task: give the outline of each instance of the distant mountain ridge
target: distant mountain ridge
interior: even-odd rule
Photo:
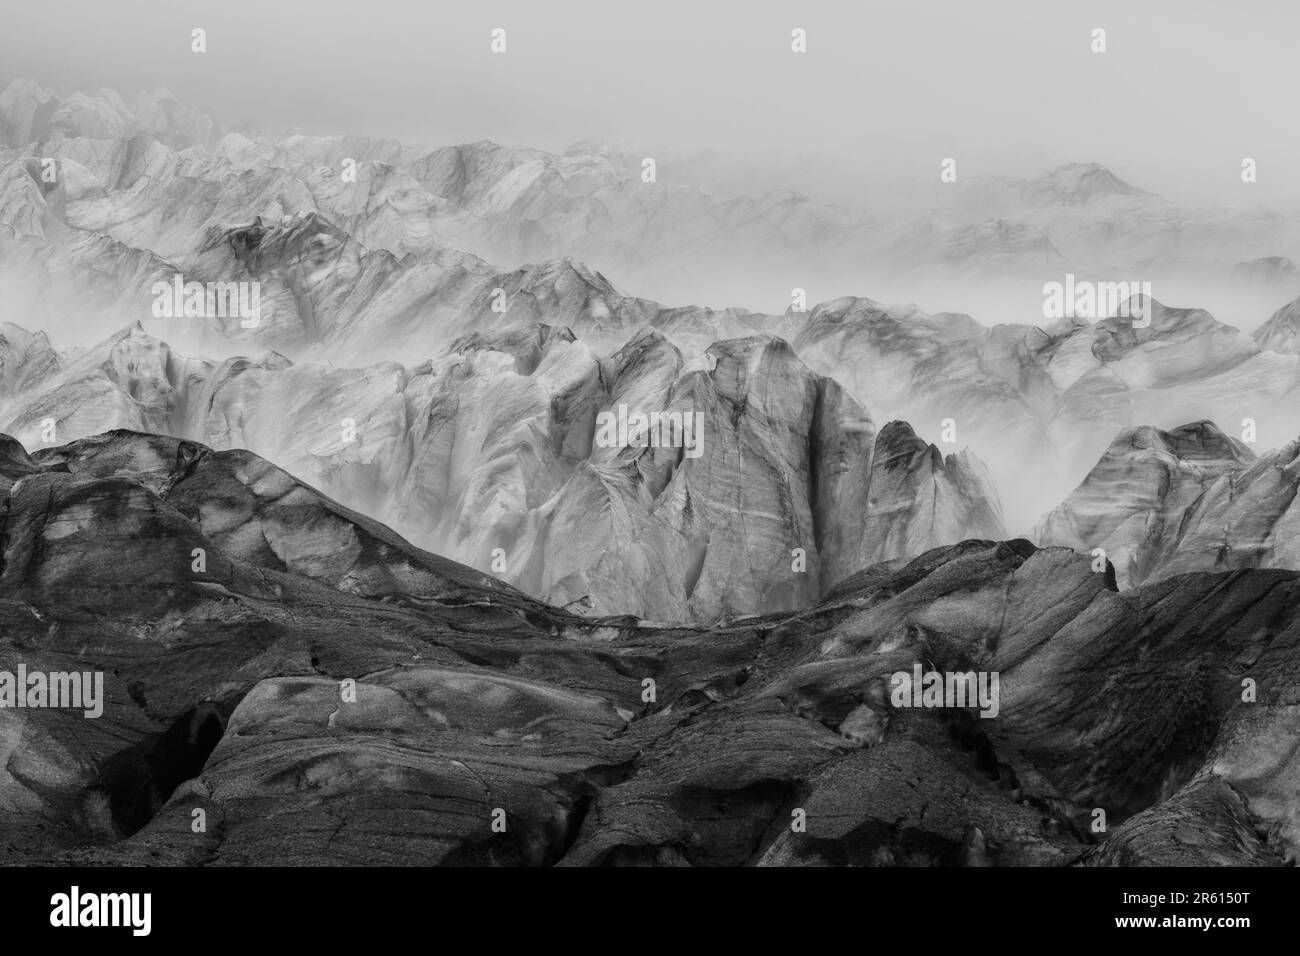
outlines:
[[[121,426],[258,451],[414,539],[561,603],[587,599],[600,608],[704,620],[806,604],[854,569],[960,539],[1031,527],[1079,486],[1118,431],[1141,424],[1168,430],[1194,420],[1246,423],[1259,448],[1280,448],[1300,433],[1300,357],[1294,345],[1294,301],[1250,336],[1203,310],[1152,303],[1149,324],[1117,316],[1046,321],[1039,315],[990,327],[961,314],[844,295],[780,313],[667,305],[621,291],[604,264],[648,260],[708,270],[715,245],[739,253],[751,281],[768,273],[764,258],[820,250],[856,256],[855,236],[919,269],[941,268],[975,288],[996,272],[1037,293],[1040,270],[1058,280],[1073,268],[1059,237],[1146,227],[1180,211],[1093,163],[1062,167],[1034,180],[959,180],[947,213],[884,223],[783,190],[756,197],[714,197],[693,184],[642,181],[637,158],[594,144],[559,154],[482,142],[435,148],[361,137],[261,137],[217,130],[157,92],[128,107],[116,94],[63,100],[24,82],[0,95],[0,129],[13,145],[0,156],[0,319],[14,323],[1,344],[0,423],[33,442],[52,425],[65,440]],[[655,453],[633,462],[591,451],[594,415],[622,403],[672,407],[685,394],[709,412],[709,433],[735,445],[731,466],[706,456],[681,466]],[[181,281],[257,284],[262,308],[253,328],[234,317],[157,315],[155,287]],[[765,516],[724,539],[706,536],[704,513],[724,525],[749,494]],[[505,268],[464,249],[501,241],[517,263],[525,250],[566,254]],[[643,536],[623,553],[601,559],[595,542],[616,534]],[[1257,271],[1268,283],[1289,281],[1284,258],[1268,258]],[[688,568],[654,577],[644,570],[680,552]],[[848,504],[868,488],[892,487],[890,503]],[[790,578],[794,548],[812,557],[804,578]],[[1166,266],[1206,271],[1206,260],[1165,256]],[[751,365],[780,383],[757,392]],[[752,418],[769,401],[785,424]],[[354,445],[339,438],[348,419],[362,439]],[[827,470],[854,476],[826,490]]]
[[[1300,277],[1285,271],[1239,270],[1239,265],[1265,259],[1300,260],[1300,225],[1295,219],[1217,208],[1184,209],[1125,181],[1098,163],[1067,164],[1028,180],[980,176],[945,186],[934,209],[920,215],[887,217],[818,200],[791,189],[769,189],[748,195],[720,189],[707,160],[665,164],[653,182],[642,181],[642,157],[596,143],[576,144],[563,154],[484,141],[434,147],[356,136],[275,136],[224,132],[206,117],[180,106],[166,90],[140,94],[131,108],[112,91],[63,99],[29,81],[15,80],[0,98],[0,145],[77,162],[99,183],[120,188],[121,180],[102,165],[103,143],[144,139],[184,156],[182,176],[210,184],[239,176],[243,219],[255,211],[272,219],[314,208],[372,248],[385,247],[399,256],[445,245],[500,263],[571,257],[591,261],[626,287],[646,290],[657,298],[724,303],[753,300],[768,273],[784,277],[762,293],[764,302],[780,301],[794,285],[828,289],[967,287],[985,303],[984,289],[1027,288],[1067,271],[1099,277],[1159,258],[1166,286],[1196,293],[1228,285],[1238,297],[1271,298],[1273,307],[1300,294]],[[101,216],[86,225],[169,258],[179,254],[180,233],[143,244]],[[357,183],[378,207],[357,218],[356,189],[341,190],[339,176],[345,161],[357,163]],[[1204,282],[1206,268],[1223,273],[1218,285]],[[131,201],[157,202],[148,189]]]

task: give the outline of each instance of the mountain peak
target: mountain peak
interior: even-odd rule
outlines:
[[[48,98],[55,95],[34,81],[24,77],[15,77],[4,90],[0,92],[0,100],[11,100],[21,96],[42,99]]]
[[[1286,354],[1300,354],[1300,298],[1297,298],[1273,314],[1252,336],[1261,350],[1270,351]]]
[[[1029,183],[1034,192],[1040,195],[1049,194],[1059,202],[1071,205],[1080,205],[1111,196],[1143,196],[1151,194],[1130,184],[1114,174],[1110,169],[1099,163],[1090,162],[1068,164],[1054,168]]]

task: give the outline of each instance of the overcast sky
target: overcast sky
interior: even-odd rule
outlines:
[[[1249,155],[1259,162],[1257,201],[1300,198],[1300,141],[1295,118],[1300,69],[1294,50],[1300,15],[1296,0],[1061,2],[1035,0],[866,2],[838,0],[455,0],[0,0],[0,86],[21,75],[64,93],[112,86],[128,97],[161,84],[221,122],[326,134],[348,132],[450,143],[484,138],[555,149],[592,137],[646,152],[718,148],[752,157],[817,155],[820,165],[798,188],[822,187],[832,199],[889,194],[895,187],[936,182],[939,159],[954,155],[963,178],[981,172],[1033,173],[1064,161],[1100,161],[1140,185],[1181,200],[1241,198],[1240,159]],[[508,53],[492,55],[488,35],[494,26],[507,29]],[[208,53],[190,53],[190,30],[207,29]],[[790,30],[808,31],[808,54],[790,52]],[[1091,30],[1106,28],[1108,52],[1091,53]]]

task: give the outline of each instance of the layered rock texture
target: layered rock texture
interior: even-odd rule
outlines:
[[[1263,325],[1253,335],[1260,348],[1283,354],[1300,354],[1300,299],[1279,310]]]
[[[641,179],[641,158],[589,143],[560,153],[488,143],[421,145],[362,137],[273,136],[225,129],[166,93],[60,95],[20,80],[0,98],[0,863],[667,865],[1294,865],[1300,846],[1296,700],[1300,690],[1300,273],[1300,231],[1290,218],[1205,207],[1190,212],[1091,163],[1060,167],[1034,179],[962,179],[938,208],[888,220],[784,190],[747,196],[720,189],[706,162],[666,160],[655,183]],[[102,675],[101,716],[79,707],[8,705],[15,673]],[[1039,291],[1062,279],[1126,284],[1118,306],[1057,319]],[[897,676],[939,673],[994,687],[991,701],[897,696]],[[922,289],[929,307],[837,294],[855,289],[906,302]]]
[[[433,147],[358,137],[264,137],[224,131],[160,91],[128,101],[110,92],[64,98],[29,82],[15,82],[0,102],[0,320],[47,332],[56,348],[90,344],[137,322],[184,354],[220,359],[265,353],[353,368],[393,361],[409,368],[439,358],[458,340],[531,335],[538,324],[566,330],[604,360],[648,327],[660,331],[690,359],[700,359],[713,342],[765,333],[785,339],[814,372],[836,379],[879,422],[903,420],[946,453],[968,448],[987,464],[1003,496],[1009,526],[1024,531],[1075,487],[1119,429],[1144,423],[1168,430],[1203,418],[1233,431],[1245,417],[1255,420],[1260,449],[1275,448],[1300,434],[1300,364],[1292,332],[1300,233],[1291,219],[1212,209],[1185,210],[1095,164],[1072,164],[1023,181],[979,176],[957,184],[944,208],[889,223],[788,192],[727,198],[688,176],[699,164],[676,165],[683,180],[643,183],[639,158],[588,143],[562,154],[485,142]],[[1042,287],[1068,274],[1081,281],[1150,281],[1160,302],[1149,325],[1107,315],[1045,320]],[[154,285],[179,276],[187,281],[259,283],[262,316],[249,328],[237,316],[155,315]],[[890,289],[891,278],[915,273],[903,291],[956,289],[958,308],[996,287],[1017,295],[979,308],[979,324],[963,314],[847,296],[817,303],[820,289]],[[765,284],[769,275],[780,291],[766,302],[788,303],[792,285],[809,297],[806,312],[676,306],[620,291],[626,287],[668,301],[729,302],[731,290]],[[956,424],[956,442],[943,439],[949,418]]]
[[[35,445],[119,428],[171,434],[225,449],[246,448],[276,461],[353,506],[398,528],[419,545],[475,565],[554,603],[665,620],[715,621],[723,617],[808,606],[836,581],[869,563],[908,556],[967,537],[998,537],[1004,533],[996,493],[982,464],[968,453],[943,455],[899,422],[879,434],[868,413],[834,381],[810,372],[783,340],[762,335],[718,342],[691,362],[660,332],[647,328],[605,360],[566,330],[549,327],[459,339],[449,354],[411,369],[389,362],[362,369],[337,369],[321,362],[294,364],[278,354],[216,362],[184,358],[137,326],[55,368],[37,337],[14,372],[39,383],[0,405],[0,424]],[[693,416],[695,446],[602,447],[598,417],[621,410]]]
[[[4,709],[3,861],[222,866],[260,864],[1040,865],[1173,863],[1278,865],[1295,857],[1300,834],[1294,795],[1300,769],[1283,740],[1294,737],[1300,639],[1300,574],[1266,570],[1184,575],[1123,592],[1071,550],[975,540],[855,573],[812,608],[714,628],[646,627],[629,618],[581,618],[536,602],[488,577],[421,551],[252,455],[135,433],[115,432],[28,455],[9,438],[0,443],[5,502],[0,666],[104,672],[104,715],[92,720],[71,709]],[[890,675],[914,668],[1000,674],[996,715],[969,707],[896,707]],[[1106,810],[1107,832],[1093,833],[1096,808]]]
[[[1221,432],[1212,422],[1198,422],[1167,432],[1145,426],[1123,431],[1079,488],[1044,518],[1032,536],[1041,545],[1062,545],[1086,552],[1101,548],[1100,557],[1113,563],[1121,587],[1191,571],[1300,566],[1300,440],[1257,458],[1245,445]]]

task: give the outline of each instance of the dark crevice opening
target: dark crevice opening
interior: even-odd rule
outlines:
[[[87,794],[87,814],[90,826],[106,838],[121,839],[134,835],[153,818],[181,784],[198,776],[224,735],[227,721],[237,702],[203,702],[173,720],[166,730],[110,757],[99,767],[99,781]]]

